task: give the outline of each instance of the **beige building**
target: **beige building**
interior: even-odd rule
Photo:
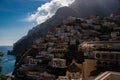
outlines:
[[[83,43],[79,45],[79,50],[81,50],[81,48],[84,52],[84,56],[91,57],[89,58],[94,58],[93,50],[94,51],[99,50],[103,51],[102,50],[106,51],[104,50],[112,50],[110,51],[114,50],[112,51],[119,50],[120,48],[120,41],[93,41],[95,42],[92,41],[90,42],[83,42]]]
[[[93,53],[94,55],[95,60],[96,58],[96,66],[99,67],[109,67],[116,66],[120,66],[120,52],[118,51],[94,51]]]
[[[82,63],[84,64],[79,64],[74,61],[76,60],[71,61],[73,62],[68,66],[68,69],[66,73],[66,76],[59,76],[57,80],[83,80],[87,78],[89,78],[91,71],[95,70],[96,69],[95,66],[96,61],[92,59],[84,59],[86,60]]]
[[[94,80],[120,80],[120,73],[119,72],[115,72],[107,71],[103,73],[96,77]]]
[[[83,69],[84,67],[83,72],[83,77],[85,78],[89,77],[90,73],[95,70],[97,69],[95,68],[100,69],[104,69],[105,67],[107,71],[108,68],[108,70],[110,69],[114,70],[118,68],[119,70],[120,62],[120,41],[99,41],[95,42],[85,42],[79,46],[79,50],[83,50],[84,54],[84,55],[87,59],[86,58],[83,64]]]
[[[67,45],[65,44],[59,44],[59,42],[56,46],[55,44],[54,47],[52,47],[51,51],[53,55],[54,53],[54,57],[57,58],[63,58],[65,53],[66,53],[67,49]]]
[[[83,78],[85,78],[89,77],[91,72],[95,70],[96,70],[95,64],[96,66],[96,60],[90,59],[85,59],[85,61],[83,63],[83,70],[82,68],[83,72],[82,70],[83,74]]]
[[[66,76],[71,80],[81,80],[82,78],[82,65],[75,62],[75,60],[73,60],[73,61],[68,68],[67,73],[66,71]]]

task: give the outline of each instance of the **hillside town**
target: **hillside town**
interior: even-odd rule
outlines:
[[[119,80],[120,78],[120,15],[113,16],[115,15],[112,14],[108,17],[92,16],[88,18],[80,18],[70,17],[66,20],[65,20],[59,25],[50,31],[48,31],[47,35],[36,40],[30,48],[25,51],[24,55],[20,55],[19,58],[18,62],[16,62],[15,69],[13,73],[12,80],[113,80],[111,79]]]

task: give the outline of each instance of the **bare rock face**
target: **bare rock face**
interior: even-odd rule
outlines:
[[[61,22],[69,17],[69,16],[78,17],[78,14],[72,9],[68,7],[64,7],[59,9],[58,10],[55,15],[51,18],[49,19],[45,22],[39,25],[38,25],[31,30],[29,30],[28,34],[15,43],[13,49],[12,53],[17,56],[18,56],[24,52],[27,48],[31,47],[31,46],[35,40],[45,35],[46,35],[47,32],[52,29],[57,25],[61,23]]]
[[[46,21],[46,22],[43,23],[38,25],[31,30],[29,30],[28,34],[15,43],[13,49],[12,53],[17,56],[21,55],[27,48],[31,47],[31,46],[35,40],[45,35],[46,35],[47,31],[51,30],[52,29],[57,25],[59,24],[64,20],[71,16],[74,17],[87,17],[93,15],[108,16],[112,13],[114,13],[118,11],[119,9],[120,11],[120,0],[76,0],[73,4],[68,7],[64,7],[59,9],[58,10],[54,16]]]
[[[117,10],[120,9],[120,0],[76,0],[70,7],[76,11],[77,12],[78,12],[80,17],[85,17],[93,15],[107,16],[111,14],[112,13],[116,13]]]

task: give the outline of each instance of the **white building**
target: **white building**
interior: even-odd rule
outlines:
[[[94,80],[120,80],[120,73],[119,72],[115,72],[107,71],[103,73],[95,78]]]
[[[66,76],[59,76],[57,80],[68,80],[70,79]]]
[[[53,58],[52,61],[52,67],[63,68],[67,67],[66,66],[66,60],[64,59]]]

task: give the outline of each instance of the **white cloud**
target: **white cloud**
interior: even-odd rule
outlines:
[[[54,15],[58,8],[65,6],[68,6],[76,0],[51,0],[51,1],[46,3],[39,7],[38,8],[36,12],[28,16],[25,20],[25,21],[30,22],[37,22],[37,24],[43,23],[45,21],[50,18]]]

